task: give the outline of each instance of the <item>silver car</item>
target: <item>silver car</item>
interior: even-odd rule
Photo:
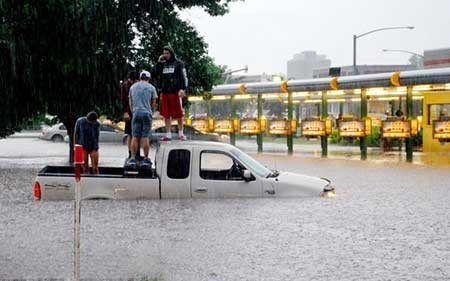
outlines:
[[[211,141],[216,142],[220,142],[229,143],[230,139],[228,135],[220,135],[216,133],[205,133],[200,131],[189,125],[184,125],[184,133],[188,140]],[[165,125],[151,130],[150,137],[150,142],[153,143],[157,142],[166,135],[166,130]],[[174,139],[177,139],[178,135],[178,125],[171,125],[171,132]]]
[[[124,132],[108,124],[101,124],[99,138],[99,142],[111,142],[124,143],[126,140],[126,136]],[[61,142],[65,140],[67,143],[69,140],[66,128],[62,122],[51,127],[44,128],[40,137],[41,139],[50,140],[57,142]]]
[[[63,142],[67,135],[67,131],[65,125],[61,123],[48,127],[42,129],[42,133],[40,136],[41,139],[47,140],[51,140],[55,142]]]

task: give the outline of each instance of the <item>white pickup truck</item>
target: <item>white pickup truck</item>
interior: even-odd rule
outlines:
[[[332,196],[334,195],[334,188],[327,179],[271,170],[267,168],[234,146],[225,143],[190,141],[174,141],[161,144],[156,151],[154,167],[151,172],[144,175],[126,175],[123,167],[100,167],[99,175],[82,175],[80,183],[81,199],[162,199],[265,197]],[[34,187],[34,194],[37,199],[52,200],[74,200],[74,167],[52,166],[47,166],[40,171],[36,179]]]

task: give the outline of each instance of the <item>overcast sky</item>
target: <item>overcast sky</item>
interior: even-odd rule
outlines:
[[[399,53],[382,53],[382,49],[401,49],[421,53],[426,49],[450,47],[450,0],[444,0],[293,0],[247,0],[232,4],[230,13],[222,17],[211,17],[197,8],[183,12],[183,18],[188,19],[197,29],[209,45],[209,52],[218,64],[227,65],[231,68],[237,68],[245,65],[249,65],[249,73],[286,73],[286,62],[296,53],[306,50],[314,50],[331,58],[333,66],[352,65],[352,34],[360,34],[373,29],[382,27],[410,25],[415,26],[415,30],[394,30],[371,34],[358,40],[358,64],[406,64],[410,55]]]

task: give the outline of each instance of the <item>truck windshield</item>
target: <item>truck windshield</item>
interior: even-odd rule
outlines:
[[[257,161],[248,155],[237,149],[232,149],[230,152],[233,156],[243,164],[249,169],[257,175],[264,178],[269,176],[272,172],[267,168]]]

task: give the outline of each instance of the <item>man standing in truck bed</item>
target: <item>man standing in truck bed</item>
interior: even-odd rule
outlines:
[[[174,52],[171,47],[163,47],[163,54],[159,57],[159,61],[152,71],[153,75],[157,82],[161,92],[160,95],[160,114],[165,118],[166,132],[166,136],[161,139],[165,141],[171,140],[172,136],[171,131],[171,120],[175,118],[178,122],[178,132],[180,140],[186,140],[186,137],[183,132],[183,123],[184,111],[182,105],[182,99],[186,94],[185,92],[188,85],[188,81],[186,69],[184,63],[177,59]]]
[[[92,174],[98,174],[99,172],[98,166],[99,160],[99,145],[100,123],[96,120],[98,120],[98,114],[93,111],[88,113],[86,117],[81,117],[76,121],[74,133],[74,140],[75,144],[83,145],[84,155],[84,173],[89,173],[89,156],[92,164]]]
[[[132,125],[132,152],[131,158],[127,161],[127,165],[133,168],[136,166],[136,156],[139,145],[142,141],[144,152],[144,159],[142,162],[143,166],[151,167],[151,162],[148,157],[150,148],[149,139],[149,135],[152,125],[152,109],[156,107],[157,92],[154,86],[149,83],[151,76],[148,71],[142,71],[140,75],[141,81],[132,85],[129,92],[130,108],[133,114]]]

